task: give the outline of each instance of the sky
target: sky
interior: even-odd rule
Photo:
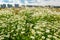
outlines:
[[[45,5],[49,4],[47,5],[51,4],[49,5],[60,5],[60,0],[0,0],[0,4],[4,2],[7,3],[14,3],[12,2],[17,3],[19,2],[23,4],[27,3],[30,4],[34,4],[34,3],[38,5],[38,4],[41,5],[39,4]]]

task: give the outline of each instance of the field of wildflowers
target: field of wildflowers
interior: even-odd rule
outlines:
[[[9,8],[5,9],[0,9],[0,40],[60,40],[60,12],[55,11],[53,7],[52,9],[46,8],[30,8],[18,9],[20,8],[16,9],[12,9],[14,8],[8,9]]]

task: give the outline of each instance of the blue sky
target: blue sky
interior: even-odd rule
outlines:
[[[9,0],[2,0],[5,2],[9,2]],[[26,1],[24,0],[19,0],[23,3]],[[30,2],[34,0],[26,0],[30,3]],[[49,0],[43,0],[46,1],[51,1]],[[13,0],[11,0],[11,1],[12,1]]]
[[[42,1],[60,1],[58,0],[39,0]],[[8,2],[10,0],[3,0],[4,2]],[[25,0],[21,0],[19,1],[24,2]],[[32,1],[34,0],[26,0],[29,1],[29,2]],[[13,0],[11,0],[11,1],[12,1]]]
[[[54,5],[52,4],[56,5],[60,5],[60,0],[42,0],[38,0],[38,3],[40,1],[40,3],[37,4],[42,4],[42,5],[46,4],[50,4]],[[9,1],[11,2],[8,1],[10,0],[4,0],[0,0],[0,5],[2,2],[3,1],[6,3],[8,3],[9,2],[9,3],[13,3],[13,1],[11,0]],[[26,4],[25,3],[26,0],[19,0],[17,1],[22,1],[20,3]],[[34,3],[34,1],[32,0],[27,0],[28,2],[29,3]],[[18,3],[16,2],[17,0],[14,0],[15,3]]]
[[[8,0],[3,0],[4,2],[8,2]]]
[[[10,0],[3,0],[3,1],[8,3],[9,1]],[[23,3],[26,1],[24,0],[19,0]],[[12,2],[14,2],[12,0],[10,1]]]
[[[31,0],[27,0],[29,4],[30,3],[33,3],[35,1]],[[4,0],[2,1],[8,3],[10,1],[8,0]],[[18,0],[22,2],[20,3],[25,3],[25,0]],[[11,0],[10,3],[14,2]]]
[[[24,4],[25,0],[20,0],[22,4],[23,2]],[[5,2],[9,2],[9,0],[2,0]],[[30,3],[30,2],[34,0],[26,0]],[[45,1],[51,1],[49,0],[44,0]],[[40,1],[44,1],[42,0],[40,0]],[[12,0],[11,1],[12,3]]]

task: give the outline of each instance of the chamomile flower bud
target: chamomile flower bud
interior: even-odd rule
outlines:
[[[42,36],[42,39],[45,39],[45,36]]]
[[[30,38],[35,39],[35,37],[34,36],[30,36]]]
[[[49,33],[51,31],[47,29],[46,28],[46,33]]]

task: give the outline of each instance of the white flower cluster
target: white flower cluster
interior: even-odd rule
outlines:
[[[53,10],[53,12],[47,8],[48,9],[44,8],[37,8],[29,9],[31,8],[27,8],[23,10],[19,10],[19,11],[15,13],[15,9],[13,12],[12,10],[14,9],[10,10],[12,9],[8,10],[10,9],[2,10],[4,9],[0,10],[0,40],[10,40],[8,39],[15,40],[60,40],[60,13],[59,16],[57,12],[56,14]],[[17,13],[17,14],[16,15],[16,13]],[[52,13],[53,13],[53,14],[52,15]]]

